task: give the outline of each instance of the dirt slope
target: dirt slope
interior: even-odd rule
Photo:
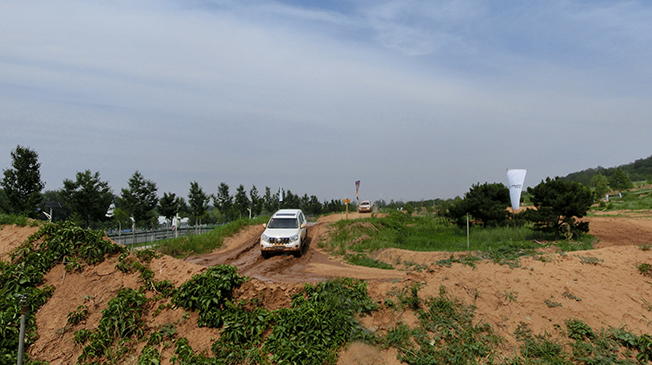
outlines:
[[[425,298],[438,294],[440,285],[444,285],[450,294],[476,306],[476,318],[489,323],[503,336],[514,344],[513,332],[521,321],[529,323],[535,333],[546,331],[556,333],[555,324],[562,324],[565,319],[578,318],[595,328],[626,325],[634,333],[649,333],[652,322],[652,279],[639,275],[636,266],[643,262],[652,263],[652,251],[643,251],[637,245],[652,244],[652,219],[648,217],[589,217],[591,231],[599,240],[598,249],[564,255],[548,254],[541,260],[523,259],[518,269],[486,262],[477,264],[477,269],[456,263],[449,267],[440,267],[431,263],[449,255],[435,252],[421,253],[392,249],[377,253],[376,258],[391,263],[412,262],[429,267],[419,272],[374,269],[351,266],[333,259],[318,248],[320,240],[325,239],[329,222],[343,217],[330,216],[308,228],[308,248],[303,257],[297,259],[289,255],[279,255],[266,260],[261,257],[256,245],[263,227],[248,227],[227,240],[222,248],[210,254],[188,257],[186,261],[165,257],[153,260],[150,266],[158,280],[170,280],[177,286],[211,265],[228,264],[237,266],[240,273],[254,278],[237,291],[236,298],[251,298],[265,292],[265,306],[271,309],[289,305],[291,295],[299,291],[304,282],[313,282],[339,276],[361,278],[368,280],[370,296],[380,301],[388,297],[389,290],[421,282],[420,297]],[[46,276],[46,284],[55,286],[54,295],[36,316],[40,338],[30,349],[33,358],[50,361],[52,365],[74,363],[82,349],[72,341],[72,333],[81,327],[92,328],[97,325],[103,309],[120,287],[137,288],[142,284],[137,274],[123,274],[115,269],[116,260],[112,259],[74,274],[66,273],[62,266],[54,269]],[[195,350],[209,352],[211,342],[220,335],[218,330],[196,327],[196,314],[192,313],[186,319],[182,310],[169,310],[155,316],[155,307],[150,307],[146,314],[147,325],[152,328],[165,323],[178,323],[178,336],[187,337]],[[381,351],[356,343],[341,354],[339,364],[356,364],[375,363],[398,364],[395,350]],[[368,329],[382,331],[401,321],[410,324],[417,323],[413,314],[382,309],[372,316],[359,319]],[[34,232],[34,228],[6,226],[0,232],[0,253],[5,255]],[[66,327],[67,315],[81,304],[88,305],[90,314],[86,322],[71,328]],[[168,364],[172,349],[163,350],[164,364]],[[544,300],[562,305],[549,307]]]

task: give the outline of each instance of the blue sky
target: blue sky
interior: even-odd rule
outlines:
[[[506,182],[506,168],[528,168],[525,186],[534,186],[546,177],[561,176],[590,167],[610,167],[651,156],[652,116],[652,3],[641,1],[330,1],[47,1],[23,0],[0,2],[0,169],[10,167],[10,153],[18,144],[38,151],[47,191],[61,188],[63,180],[87,169],[98,172],[117,194],[136,169],[159,186],[159,193],[172,192],[186,197],[191,181],[197,181],[207,193],[215,193],[221,181],[232,186],[284,188],[298,194],[316,195],[323,200],[355,196],[354,180],[361,180],[361,199],[412,200],[461,196],[476,182]]]

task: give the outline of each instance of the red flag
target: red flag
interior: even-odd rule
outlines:
[[[358,180],[355,182],[356,190],[356,199],[359,200],[358,195],[359,188],[360,184],[360,180]]]

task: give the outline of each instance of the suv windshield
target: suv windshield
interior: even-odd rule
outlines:
[[[268,228],[278,228],[285,229],[298,228],[297,219],[295,218],[272,218],[269,223]]]

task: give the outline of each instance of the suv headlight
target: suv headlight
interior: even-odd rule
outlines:
[[[261,236],[261,240],[262,240],[267,243],[269,243],[269,237],[267,235],[263,234]]]
[[[296,234],[290,237],[290,241],[297,241],[299,238],[299,234]]]

